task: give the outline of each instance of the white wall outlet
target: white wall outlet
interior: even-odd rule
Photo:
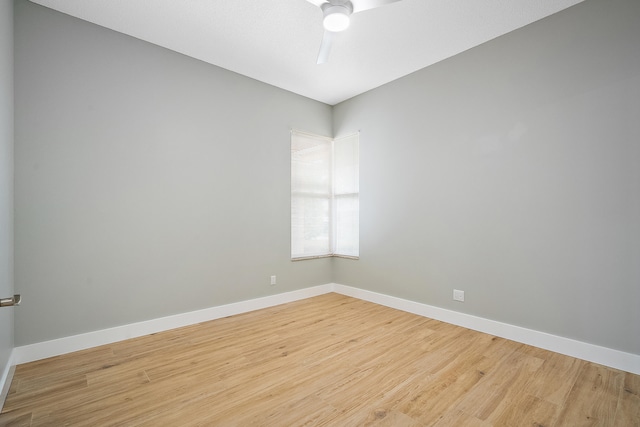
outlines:
[[[270,278],[270,285],[274,286],[275,284],[276,286],[276,275],[272,275]]]
[[[453,300],[457,301],[464,302],[464,291],[460,290],[455,290],[454,288],[453,293]]]

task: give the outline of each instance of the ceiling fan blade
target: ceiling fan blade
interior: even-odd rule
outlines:
[[[323,64],[327,62],[331,47],[333,39],[334,33],[329,31],[325,31],[323,37],[320,48],[317,60],[317,64]]]
[[[306,0],[310,3],[316,6],[320,7],[323,3],[327,2],[327,0]]]
[[[353,7],[353,13],[355,13],[383,6],[389,4],[397,2],[402,0],[351,0]],[[312,0],[307,0],[310,1]]]

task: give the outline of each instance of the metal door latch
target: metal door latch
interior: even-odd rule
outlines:
[[[21,299],[21,295],[17,294],[12,297],[8,298],[4,298],[0,299],[0,307],[3,307],[16,306],[20,305]]]

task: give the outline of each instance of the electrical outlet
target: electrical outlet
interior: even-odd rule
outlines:
[[[461,302],[464,302],[464,291],[460,290],[455,290],[454,288],[453,293],[453,300]]]
[[[276,285],[276,275],[272,275],[270,279],[270,285],[272,286]]]

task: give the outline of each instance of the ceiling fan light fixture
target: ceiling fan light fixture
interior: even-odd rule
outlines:
[[[349,7],[351,3],[341,4],[336,4],[326,3],[321,6],[324,14],[323,25],[327,31],[336,32],[342,31],[348,28],[350,21],[349,15],[352,13],[352,8]]]

